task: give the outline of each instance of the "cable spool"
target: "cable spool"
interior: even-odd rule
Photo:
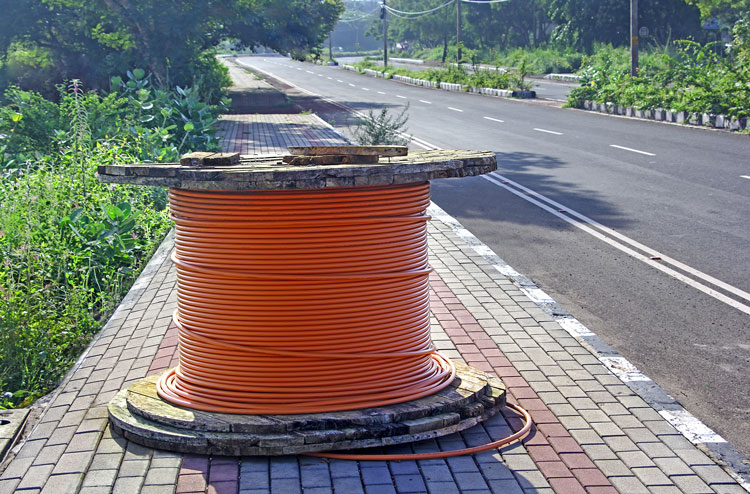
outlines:
[[[438,354],[430,339],[427,241],[425,208],[429,205],[429,182],[398,185],[320,189],[252,191],[237,192],[170,189],[170,205],[176,233],[174,256],[178,278],[178,307],[174,320],[179,330],[179,366],[163,375],[157,386],[160,397],[176,404],[204,411],[249,414],[292,414],[350,410],[405,402],[435,393],[452,383],[456,371],[448,359]]]

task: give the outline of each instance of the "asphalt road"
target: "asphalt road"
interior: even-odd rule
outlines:
[[[362,111],[385,106],[397,110],[409,103],[408,133],[441,148],[491,149],[497,153],[500,168],[490,181],[483,177],[433,181],[433,199],[514,268],[535,281],[548,294],[743,453],[750,456],[750,278],[750,136],[596,114],[535,103],[425,89],[356,74],[334,67],[324,67],[276,58],[251,57],[242,61],[310,91]],[[324,116],[346,131],[346,118],[332,113]]]

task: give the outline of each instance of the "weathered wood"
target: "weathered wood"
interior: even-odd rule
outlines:
[[[181,407],[162,400],[155,391],[159,375],[144,378],[119,393],[108,405],[112,429],[141,445],[180,452],[236,456],[296,454],[318,451],[337,450],[398,444],[438,437],[468,428],[496,414],[505,405],[505,389],[501,379],[456,361],[457,378],[447,387],[429,396],[406,402],[371,408],[336,412],[284,415],[251,415],[202,412]]]
[[[408,156],[387,158],[371,164],[315,165],[297,166],[284,163],[281,155],[242,156],[238,165],[205,167],[184,165],[176,163],[164,164],[105,165],[98,166],[99,180],[103,182],[173,187],[187,189],[214,190],[236,190],[310,189],[424,182],[434,179],[483,175],[497,169],[496,155],[490,151],[440,150],[436,151],[412,151]]]
[[[209,166],[213,167],[218,166],[230,166],[240,164],[240,157],[239,153],[224,153],[202,152],[194,152],[186,154],[181,157],[180,164],[184,166]]]
[[[366,155],[386,157],[407,156],[408,150],[407,146],[358,146],[307,146],[289,147],[290,154],[297,156],[318,155],[338,155],[345,154]]]
[[[379,159],[378,155],[364,155],[343,154],[339,155],[331,155],[291,156],[284,156],[282,159],[283,162],[293,166],[326,165],[357,164],[371,164],[378,163]]]

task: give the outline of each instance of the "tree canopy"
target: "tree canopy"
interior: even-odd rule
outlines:
[[[93,87],[105,84],[110,75],[135,67],[142,67],[150,71],[159,83],[190,84],[195,79],[209,76],[216,62],[205,52],[226,38],[234,38],[247,47],[263,45],[282,52],[309,48],[320,44],[332,29],[344,7],[340,0],[0,0],[0,61],[4,61],[6,76],[12,80],[22,77],[24,66],[34,64],[57,81],[64,78],[80,78]]]

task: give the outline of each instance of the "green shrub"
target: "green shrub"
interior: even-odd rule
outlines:
[[[8,104],[0,109],[0,162],[4,168],[0,180],[0,335],[0,407],[24,405],[52,388],[118,304],[171,225],[168,218],[166,192],[163,188],[100,184],[96,179],[97,165],[177,158],[182,151],[218,149],[214,133],[219,108],[202,101],[198,90],[177,88],[173,91],[152,88],[143,70],[132,70],[125,79],[113,78],[113,92],[103,95],[84,91],[79,80],[60,88],[60,103],[49,102],[36,93],[10,88],[6,93]]]

